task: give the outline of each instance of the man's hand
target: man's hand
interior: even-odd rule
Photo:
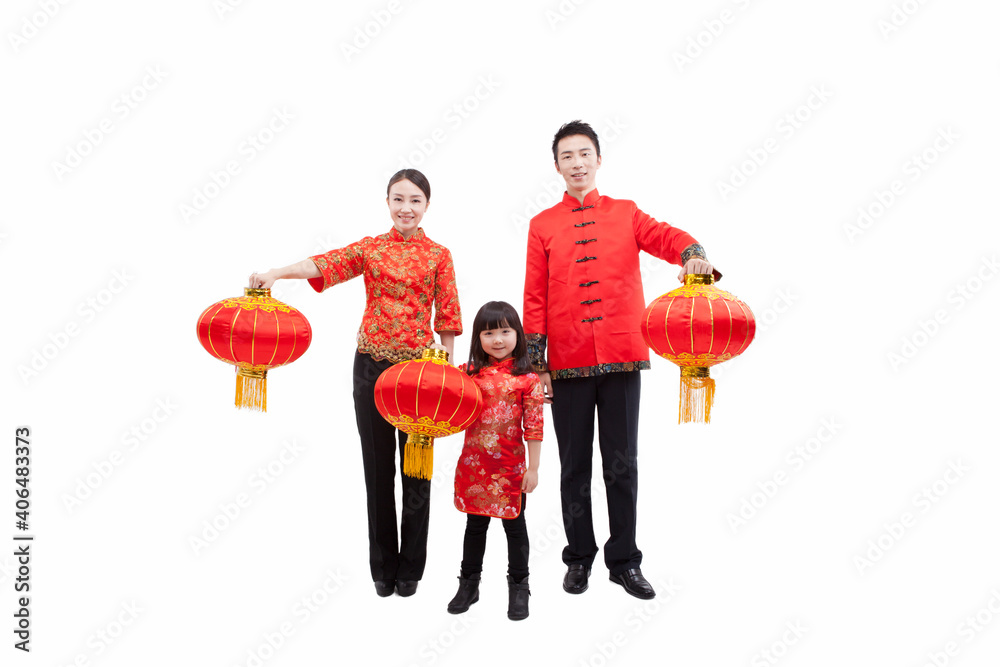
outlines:
[[[553,394],[552,381],[550,372],[544,371],[538,373],[539,379],[543,386],[544,398],[544,403],[551,404]]]
[[[683,282],[685,274],[713,274],[714,268],[712,264],[706,260],[697,257],[693,257],[684,264],[678,276],[678,280]]]

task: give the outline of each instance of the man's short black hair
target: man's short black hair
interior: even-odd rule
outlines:
[[[581,135],[588,137],[593,142],[598,158],[601,154],[599,141],[596,133],[590,125],[580,120],[574,120],[561,126],[554,138],[552,145],[554,160],[558,161],[558,144],[561,139],[568,136]]]

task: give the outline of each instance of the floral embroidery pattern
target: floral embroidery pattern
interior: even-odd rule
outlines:
[[[543,430],[543,390],[537,375],[533,373],[517,376],[509,373],[514,360],[507,360],[482,369],[472,377],[483,393],[484,405],[479,418],[466,431],[464,446],[455,472],[455,507],[464,512],[503,518],[515,518],[521,513],[521,483],[526,468],[524,439],[541,441]]]
[[[446,248],[428,239],[420,227],[407,241],[396,229],[377,237],[367,237],[356,243],[311,258],[321,272],[321,277],[308,280],[310,285],[319,292],[360,275],[365,276],[366,306],[358,336],[358,349],[378,360],[386,359],[397,362],[420,357],[421,351],[433,343],[433,332],[454,331],[456,335],[462,332],[461,314],[451,253]],[[433,328],[431,324],[431,304],[435,310]]]

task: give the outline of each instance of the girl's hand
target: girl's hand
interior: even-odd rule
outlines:
[[[249,287],[256,288],[269,289],[274,283],[277,278],[273,276],[271,271],[261,273],[253,273],[249,278]]]
[[[532,492],[537,487],[538,479],[537,471],[532,469],[528,469],[523,476],[521,490],[527,493]]]
[[[687,261],[682,268],[677,279],[683,283],[685,274],[713,274],[714,268],[711,263],[704,259],[693,257]]]

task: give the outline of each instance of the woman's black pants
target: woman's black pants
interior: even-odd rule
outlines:
[[[366,488],[371,572],[373,580],[421,580],[425,565],[429,515],[430,481],[402,475],[405,433],[398,431],[377,412],[374,399],[374,385],[381,373],[392,365],[392,361],[376,361],[368,354],[357,352],[354,365],[354,400],[361,445]],[[403,501],[398,536],[397,531],[395,492],[395,480],[397,451],[402,482]]]

